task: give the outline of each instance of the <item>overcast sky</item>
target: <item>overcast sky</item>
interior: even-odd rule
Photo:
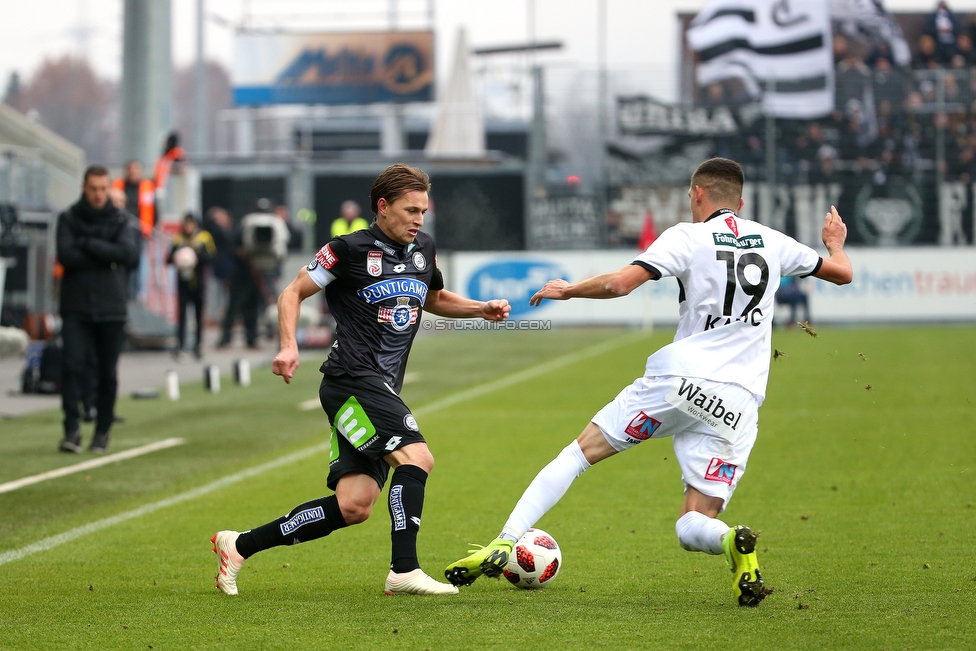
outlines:
[[[118,80],[121,74],[121,44],[123,0],[0,0],[0,91],[13,70],[27,80],[45,58],[86,52],[100,76]],[[559,53],[545,54],[542,60],[559,65],[595,68],[598,59],[597,10],[599,0],[435,0],[434,19],[437,38],[437,75],[442,81],[448,75],[458,27],[466,27],[469,44],[474,47],[526,41],[529,28],[529,6],[534,4],[536,39],[562,41],[565,47]],[[679,11],[695,12],[704,5],[704,0],[607,0],[607,60],[611,69],[641,69],[656,87],[646,90],[664,98],[673,97],[677,52],[675,13]],[[230,25],[210,18],[205,29],[206,55],[231,68],[233,29],[249,14],[255,24],[350,29],[379,29],[389,26],[390,0],[205,0],[206,13],[228,20]],[[173,54],[176,65],[190,64],[195,53],[195,0],[173,0]],[[394,0],[402,12],[401,19],[404,28],[427,25],[427,0]],[[888,10],[929,11],[936,5],[935,0],[885,0]],[[976,11],[976,0],[952,0],[949,6],[958,11]]]

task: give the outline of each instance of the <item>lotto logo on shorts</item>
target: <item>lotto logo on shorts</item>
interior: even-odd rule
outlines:
[[[705,475],[706,480],[725,483],[731,486],[737,467],[718,458],[712,458],[709,463],[707,471]]]
[[[337,258],[331,250],[330,246],[327,244],[318,251],[316,255],[316,260],[326,269],[331,269],[337,261]]]
[[[630,422],[624,432],[629,436],[640,441],[646,440],[653,436],[657,429],[661,426],[661,422],[653,418],[642,411]]]

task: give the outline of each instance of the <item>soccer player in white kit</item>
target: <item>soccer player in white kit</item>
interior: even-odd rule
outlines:
[[[532,297],[531,303],[574,298],[607,299],[627,295],[646,281],[674,275],[679,281],[679,325],[673,342],[648,357],[645,373],[596,414],[580,435],[540,472],[526,490],[496,540],[447,567],[444,574],[454,585],[468,585],[482,574],[497,577],[505,568],[514,543],[561,499],[575,478],[594,464],[651,438],[672,437],[685,488],[683,506],[675,527],[679,543],[686,550],[725,556],[733,573],[733,596],[739,605],[755,606],[767,595],[755,552],[756,535],[745,525],[730,527],[716,517],[726,506],[745,470],[758,430],[758,410],[764,398],[770,363],[774,296],[782,276],[812,276],[840,285],[852,281],[852,267],[843,247],[848,230],[834,207],[825,219],[821,237],[830,256],[822,259],[816,251],[769,227],[737,216],[745,176],[735,161],[715,157],[701,164],[692,176],[689,192],[692,223],[680,223],[666,230],[650,247],[624,268],[575,283],[552,279]]]

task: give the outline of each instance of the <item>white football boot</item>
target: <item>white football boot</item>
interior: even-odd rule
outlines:
[[[386,580],[384,593],[387,595],[406,594],[435,595],[444,594],[458,594],[458,588],[453,585],[439,582],[426,574],[419,568],[410,572],[404,573],[396,573],[391,570]]]
[[[244,563],[237,564],[231,558],[230,549],[236,550],[235,543],[240,534],[236,531],[218,531],[211,540],[213,544],[213,550],[218,556],[218,572],[216,576],[216,587],[226,594],[231,595],[238,595],[236,579]]]

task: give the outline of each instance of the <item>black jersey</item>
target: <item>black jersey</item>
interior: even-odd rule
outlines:
[[[317,253],[315,258],[307,267],[310,276],[320,287],[324,287],[329,308],[336,321],[336,335],[329,358],[320,367],[325,376],[380,376],[396,393],[400,391],[410,348],[419,326],[422,307],[429,292],[444,289],[443,277],[436,265],[434,242],[427,233],[420,232],[413,243],[404,246],[387,237],[374,222],[370,228],[334,238]]]

